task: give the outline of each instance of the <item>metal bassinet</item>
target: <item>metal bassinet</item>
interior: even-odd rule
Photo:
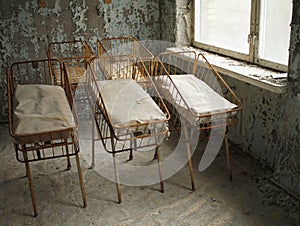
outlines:
[[[133,151],[145,149],[155,149],[155,157],[158,161],[161,189],[162,193],[164,190],[160,159],[160,153],[158,148],[168,132],[168,127],[169,113],[162,99],[156,89],[148,73],[150,64],[145,64],[141,59],[137,60],[130,56],[109,56],[105,55],[94,59],[91,63],[91,68],[90,73],[87,73],[86,92],[93,111],[94,119],[98,133],[98,138],[93,136],[93,158],[92,166],[94,166],[94,142],[100,139],[106,151],[112,154],[114,163],[116,186],[117,184],[118,200],[120,204],[121,196],[120,185],[117,167],[116,154],[122,152],[129,152],[129,160],[133,159]]]
[[[191,179],[192,189],[195,189],[193,170],[191,158],[191,142],[200,139],[207,139],[211,136],[219,135],[217,133],[213,134],[213,132],[219,131],[222,140],[222,129],[223,131],[227,161],[227,168],[230,181],[232,178],[232,174],[227,134],[228,132],[228,127],[238,122],[237,113],[242,109],[242,105],[239,99],[225,81],[201,53],[197,56],[195,52],[191,51],[185,51],[183,52],[169,52],[161,53],[155,61],[155,66],[152,78],[161,95],[165,100],[171,115],[172,127],[178,135],[183,135],[186,142],[186,146],[189,163],[189,167]],[[217,153],[218,149],[212,152]],[[208,163],[213,160],[209,159]]]
[[[68,166],[68,170],[71,166],[70,161],[70,156],[75,156],[77,164],[79,178],[84,208],[87,205],[79,156],[78,121],[70,86],[68,80],[64,75],[62,65],[60,61],[52,59],[53,60],[37,60],[13,63],[7,75],[8,87],[8,99],[10,132],[16,153],[17,160],[25,164],[28,178],[34,212],[34,217],[38,214],[32,178],[29,163],[37,161],[60,158],[62,157],[67,158]],[[58,71],[61,83],[57,86],[51,73],[51,67],[55,67]]]

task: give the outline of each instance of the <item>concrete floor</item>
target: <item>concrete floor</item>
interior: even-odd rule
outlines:
[[[90,153],[91,148],[90,135],[90,125],[88,121],[80,125],[81,160],[88,205],[86,209],[82,208],[82,202],[75,161],[72,159],[73,168],[66,172],[66,159],[60,159],[38,162],[31,165],[39,215],[35,218],[33,212],[28,184],[23,164],[17,162],[6,123],[1,125],[0,136],[0,225],[300,225],[300,207],[299,202],[273,184],[269,178],[270,172],[264,169],[256,162],[237,148],[231,144],[231,152],[233,172],[233,182],[229,181],[226,172],[226,162],[223,148],[210,167],[201,173],[197,169],[205,142],[200,142],[193,157],[196,185],[196,191],[191,191],[188,167],[184,166],[179,172],[165,181],[165,193],[160,193],[158,184],[143,186],[121,186],[123,202],[118,204],[115,184],[102,176],[102,172],[89,167],[89,161],[87,157]],[[96,160],[99,166],[104,160],[103,149],[99,148]],[[162,155],[166,155],[163,150],[167,149],[168,143],[164,143],[161,149]]]

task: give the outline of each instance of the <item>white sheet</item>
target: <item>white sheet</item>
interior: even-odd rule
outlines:
[[[130,79],[120,79],[116,80],[111,80],[97,81],[102,96],[113,126],[116,127],[127,127],[142,123],[149,123],[162,122],[166,120],[166,116],[165,115],[153,100],[134,80]]]
[[[64,90],[61,86],[45,85],[40,85],[35,84],[31,85],[18,85],[16,88],[14,97],[13,126],[13,130],[14,134],[19,135],[34,134],[71,128],[75,128],[75,122]],[[26,138],[28,142],[36,142],[41,141],[33,138]],[[51,140],[51,136],[47,139]],[[24,140],[20,140],[20,142],[24,142]]]
[[[186,105],[184,105],[184,102],[180,100],[179,96],[175,96],[176,92],[168,90],[170,82],[167,76],[162,76],[158,79],[159,83],[157,83],[163,90],[162,96],[171,102],[171,98],[176,100],[177,108],[182,114],[188,107],[191,111],[189,115],[181,115],[188,119],[192,124],[201,123],[205,123],[210,122],[217,119],[227,118],[228,114],[223,114],[215,115],[212,117],[205,117],[201,118],[201,116],[222,112],[238,107],[220,95],[211,88],[203,81],[197,78],[191,74],[184,74],[182,75],[170,75],[170,76],[182,97],[186,101]]]

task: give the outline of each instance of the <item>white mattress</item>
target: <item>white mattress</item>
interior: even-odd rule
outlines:
[[[145,90],[144,90],[132,79],[120,79],[116,80],[111,80],[97,81],[99,88],[107,110],[112,124],[115,127],[128,127],[143,123],[152,123],[163,122],[167,119],[165,115]]]
[[[13,133],[16,135],[27,135],[67,129],[75,127],[75,122],[64,90],[61,86],[45,85],[35,85],[18,85],[16,88],[14,97],[13,126]],[[19,138],[19,142],[37,142],[42,141],[36,136]],[[43,135],[43,141],[47,140],[52,140],[50,135]]]
[[[170,75],[172,80],[185,101],[186,106],[179,96],[176,96],[176,92],[168,90],[170,82],[167,76],[160,76],[158,84],[162,90],[162,96],[170,102],[175,99],[176,107],[183,116],[188,119],[190,123],[195,124],[212,122],[210,121],[214,120],[225,119],[230,115],[226,113],[222,114],[215,114],[222,112],[233,109],[237,106],[226,99],[220,95],[211,88],[203,81],[191,74],[185,74],[181,75]],[[208,114],[214,115],[209,117],[203,117]],[[186,109],[189,109],[188,114],[187,113]]]

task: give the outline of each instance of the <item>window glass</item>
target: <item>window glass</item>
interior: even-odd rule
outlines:
[[[248,36],[250,32],[251,4],[251,0],[200,0],[195,2],[195,41],[214,46],[242,53],[248,54],[249,52]]]
[[[261,0],[260,22],[259,43],[259,58],[287,65],[288,63],[290,30],[290,26],[292,10],[292,1],[286,0]]]
[[[193,2],[195,7],[194,16],[194,45],[197,47],[232,57],[261,65],[267,67],[283,71],[287,71],[289,52],[290,26],[292,15],[292,0],[202,0],[198,0]]]

